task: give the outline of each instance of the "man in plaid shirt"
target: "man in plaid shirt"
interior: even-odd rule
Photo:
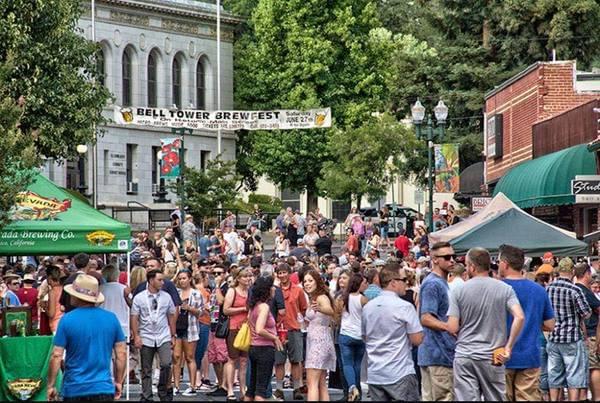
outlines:
[[[548,381],[550,389],[550,400],[557,401],[561,389],[566,381],[570,401],[579,400],[580,390],[586,390],[588,385],[587,358],[580,322],[590,316],[592,311],[582,290],[572,282],[574,262],[569,258],[563,258],[558,265],[559,277],[546,289],[556,316],[556,323],[554,329],[550,335],[547,346],[548,360]]]

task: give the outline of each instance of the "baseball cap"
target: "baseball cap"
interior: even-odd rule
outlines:
[[[543,259],[552,259],[554,257],[552,252],[546,252],[545,254],[544,252]]]
[[[569,273],[573,271],[574,265],[573,261],[570,258],[566,257],[562,259],[561,259],[558,265],[558,271],[561,272],[565,273]]]
[[[542,264],[537,270],[535,273],[535,275],[544,274],[552,274],[553,272],[553,267],[549,264]]]

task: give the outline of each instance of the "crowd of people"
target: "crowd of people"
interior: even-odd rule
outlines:
[[[546,254],[542,259],[527,259],[517,246],[501,245],[498,256],[476,247],[459,259],[448,242],[430,244],[424,221],[417,219],[413,238],[401,231],[393,242],[389,238],[385,211],[376,227],[353,209],[344,223],[348,236],[339,253],[334,253],[322,213],[303,214],[288,208],[276,220],[273,252],[266,250],[258,220],[250,220],[245,230],[237,232],[232,213],[210,231],[200,234],[192,216],[186,215],[173,226],[151,235],[143,230],[135,235],[130,276],[125,263],[116,256],[85,255],[42,257],[38,261],[4,266],[0,296],[3,305],[31,305],[33,325],[39,334],[54,334],[54,348],[48,374],[48,400],[58,398],[57,374],[62,365],[65,371],[60,396],[65,400],[110,400],[120,397],[125,383],[141,383],[142,400],[172,400],[175,395],[223,397],[229,400],[283,400],[288,388],[294,400],[328,401],[330,387],[343,390],[344,400],[359,401],[368,393],[371,400],[571,400],[600,399],[600,360],[596,337],[600,304],[600,284],[595,278],[598,266]],[[438,218],[450,226],[459,221],[446,205]],[[246,349],[239,342],[247,329],[250,341]]]

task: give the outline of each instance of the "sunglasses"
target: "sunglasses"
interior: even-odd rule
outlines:
[[[392,280],[396,280],[404,282],[408,281],[407,280],[407,278],[405,277],[395,277],[397,278],[392,278]]]
[[[217,275],[225,273],[222,271],[213,271],[213,274]]]
[[[154,298],[152,304],[152,309],[156,311],[157,309],[158,311],[158,302],[157,298]]]
[[[433,257],[442,258],[446,260],[446,261],[455,260],[456,260],[456,254],[451,254],[447,255],[437,255]]]

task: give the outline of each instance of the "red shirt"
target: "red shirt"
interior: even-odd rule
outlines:
[[[357,235],[350,235],[347,240],[346,242],[346,246],[349,251],[352,252],[357,252],[359,251],[358,238],[355,236]]]
[[[38,301],[38,290],[34,288],[23,288],[25,287],[19,289],[16,293],[22,305],[26,304],[32,307],[32,321],[37,321],[38,315],[38,309],[37,305]]]
[[[126,271],[121,271],[123,272],[120,272],[118,280],[119,283],[124,285],[127,286],[127,275],[128,275]]]
[[[395,241],[394,244],[395,248],[399,251],[403,253],[403,256],[408,256],[409,252],[410,244],[410,240],[405,236],[398,236]]]

